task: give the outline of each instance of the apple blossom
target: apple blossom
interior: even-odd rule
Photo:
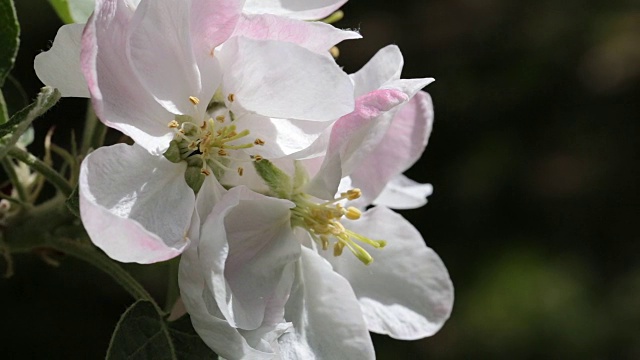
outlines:
[[[195,327],[207,344],[224,357],[238,358],[250,355],[259,358],[306,359],[311,358],[373,358],[373,350],[368,331],[386,334],[399,339],[416,339],[434,334],[449,316],[453,298],[453,289],[446,269],[436,254],[426,246],[419,232],[399,215],[381,205],[362,212],[390,181],[414,162],[423,150],[431,127],[432,111],[427,94],[417,91],[432,79],[400,80],[402,57],[396,47],[387,47],[381,51],[359,72],[353,75],[357,96],[355,111],[341,118],[308,149],[298,154],[310,157],[292,164],[284,160],[269,161],[265,159],[254,163],[257,173],[269,187],[269,194],[286,202],[255,194],[242,187],[226,192],[201,225],[197,248],[183,255],[181,267],[190,270],[181,272],[180,284],[182,295]],[[279,241],[295,238],[289,245],[298,250],[272,252],[273,234],[279,234]],[[366,198],[362,189],[347,189],[334,196],[340,182],[342,186],[353,179],[375,194]],[[275,298],[288,297],[283,313],[266,302],[267,294],[280,294]],[[237,274],[252,269],[262,263],[262,271],[254,278]],[[246,206],[244,211],[229,211],[226,204]],[[369,184],[363,176],[365,170],[374,178]],[[323,156],[314,158],[314,151],[321,151],[327,145]],[[242,267],[234,266],[236,257],[244,260]],[[395,154],[398,164],[385,159]],[[315,173],[310,181],[305,166]],[[264,300],[247,307],[256,297]],[[284,281],[291,285],[286,290],[280,287]],[[407,135],[403,126],[416,130]],[[283,334],[273,329],[288,328]],[[376,156],[381,157],[379,166],[375,164]],[[368,163],[373,169],[361,169]],[[192,272],[203,268],[199,276]],[[252,264],[249,259],[261,259]],[[261,344],[259,349],[250,344]],[[260,295],[252,291],[259,288]]]
[[[188,241],[186,234],[195,196],[181,181],[198,191],[206,175],[212,175],[229,186],[245,183],[260,186],[252,173],[251,161],[265,157],[276,158],[300,151],[313,142],[332,121],[353,109],[353,88],[351,82],[329,55],[328,49],[341,40],[360,37],[356,33],[337,29],[325,24],[318,24],[268,15],[242,15],[242,1],[152,1],[98,0],[94,12],[82,33],[78,24],[61,28],[51,50],[38,56],[35,64],[39,76],[45,82],[63,89],[66,96],[91,96],[97,114],[104,123],[127,134],[150,154],[145,154],[136,147],[106,147],[83,161],[80,185],[81,215],[92,240],[113,258],[123,261],[151,262],[164,260],[180,253]],[[162,186],[170,186],[180,213],[177,217],[160,211],[149,217],[146,213],[161,206],[160,199],[145,199],[148,194],[162,194]],[[116,176],[102,172],[100,168],[115,169],[131,176]],[[69,76],[61,76],[59,69],[68,69]],[[78,76],[75,64],[79,65],[84,76]],[[171,185],[156,178],[173,179]],[[184,181],[173,175],[184,173]],[[60,66],[67,61],[72,66]]]

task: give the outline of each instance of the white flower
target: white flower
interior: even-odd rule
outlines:
[[[104,123],[130,136],[138,144],[133,147],[122,145],[103,148],[89,155],[83,163],[80,184],[81,210],[83,222],[94,243],[116,260],[147,263],[164,260],[180,253],[189,241],[186,235],[195,201],[192,189],[198,192],[205,175],[213,175],[227,185],[256,184],[251,161],[262,157],[277,158],[301,151],[315,140],[332,121],[353,109],[353,85],[329,55],[328,49],[337,42],[360,35],[329,26],[267,15],[241,15],[243,1],[168,0],[134,3],[124,0],[98,0],[94,13],[81,34],[78,24],[61,28],[52,49],[36,58],[36,70],[44,82],[62,89],[66,96],[91,96],[95,110]],[[86,81],[74,71],[74,64],[80,65]],[[71,69],[66,76],[60,76],[60,69]]]
[[[312,158],[294,165],[285,161],[255,163],[257,171],[270,188],[270,194],[284,200],[278,200],[237,188],[227,192],[203,222],[197,247],[184,254],[181,267],[191,270],[181,272],[180,286],[187,309],[191,314],[196,330],[215,351],[228,358],[249,356],[290,359],[336,358],[367,359],[375,357],[368,331],[387,334],[395,338],[410,340],[432,335],[441,327],[450,314],[453,298],[453,288],[446,269],[436,254],[426,246],[419,232],[403,218],[384,206],[377,206],[363,213],[358,208],[366,208],[383,190],[388,182],[413,163],[424,149],[431,125],[432,111],[429,103],[410,101],[411,97],[432,79],[400,80],[402,58],[396,47],[384,48],[364,69],[354,75],[357,98],[355,110],[337,121],[313,146],[297,155]],[[361,189],[346,190],[334,197],[341,179],[353,180],[375,194],[367,198]],[[278,304],[288,295],[284,311],[263,300],[275,298],[265,294],[277,294]],[[224,204],[245,205],[245,210],[231,210]],[[309,182],[303,163],[316,173]],[[234,266],[237,258],[244,259],[243,267]],[[426,93],[418,92],[419,100],[428,100]],[[196,282],[192,272],[203,268]],[[211,333],[226,333],[227,337],[211,337]],[[327,146],[320,158],[312,156]],[[403,126],[418,130],[407,134]],[[394,197],[390,202],[403,204]],[[250,273],[237,274],[250,268]],[[264,299],[256,305],[255,298]]]

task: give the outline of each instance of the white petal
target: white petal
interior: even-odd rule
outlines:
[[[201,88],[200,75],[196,62],[191,44],[189,20],[190,20],[190,6],[182,0],[164,0],[162,1],[144,1],[140,3],[132,19],[129,42],[131,63],[137,75],[149,93],[170,112],[177,114],[193,114],[193,105],[189,100],[190,96],[200,97]]]
[[[292,18],[308,20],[314,20],[321,19],[331,14],[348,0],[257,0],[247,0],[243,11],[249,14],[273,14],[286,16]]]
[[[236,187],[226,193],[214,208],[202,227],[198,249],[203,273],[211,277],[208,286],[211,293],[222,313],[232,326],[247,330],[254,330],[261,326],[265,318],[274,318],[266,310],[279,311],[273,302],[286,301],[293,280],[291,264],[299,257],[300,245],[293,236],[289,222],[292,203],[288,201],[264,196],[253,192],[244,187]]]
[[[330,56],[329,49],[344,40],[362,38],[357,32],[342,30],[328,24],[320,22],[310,22],[284,18],[279,16],[266,14],[262,15],[246,15],[241,18],[235,31],[233,36],[242,36],[253,39],[260,40],[273,40],[291,42],[299,45],[309,50],[326,56]]]
[[[427,197],[433,193],[433,186],[430,184],[424,184],[418,183],[401,174],[392,178],[386,185],[382,191],[373,202],[374,205],[383,205],[395,209],[412,209],[424,206],[427,202]]]
[[[80,207],[82,221],[92,241],[113,259],[123,262],[151,263],[161,261],[177,256],[188,243],[186,232],[194,209],[195,196],[184,180],[185,165],[172,163],[160,156],[153,156],[137,145],[132,146],[118,144],[112,146],[99,148],[86,157],[82,163],[79,182],[80,190]]]
[[[121,0],[97,0],[94,14],[90,19],[83,34],[81,56],[81,67],[87,81],[96,113],[105,124],[121,131],[133,138],[135,142],[155,154],[163,154],[174,134],[167,128],[167,123],[173,119],[173,115],[168,112],[153,99],[140,82],[131,67],[127,54],[128,33],[133,12],[129,4]]]
[[[239,106],[244,109],[267,117],[319,121],[332,121],[352,111],[354,107],[353,89],[350,79],[337,65],[333,60],[310,51],[292,43],[272,41],[260,41],[239,37],[234,37],[224,44],[220,52],[220,60],[224,71],[223,90],[225,94],[234,93],[236,101],[230,106]]]
[[[207,301],[202,295],[208,291],[205,285],[206,281],[202,270],[196,247],[190,247],[183,254],[180,262],[179,277],[179,284],[181,297],[188,312],[195,330],[209,347],[222,357],[229,359],[273,359],[275,352],[264,352],[250,346],[244,336],[224,319],[215,301]]]
[[[259,154],[268,159],[278,158],[299,152],[310,146],[330,124],[327,122],[320,122],[270,118],[254,114],[248,114],[238,120],[237,124],[245,127],[250,130],[252,137],[260,138],[265,141],[264,145],[251,148],[248,152],[252,154]],[[246,139],[242,139],[237,142],[242,143]]]
[[[89,93],[86,81],[80,69],[80,55],[82,32],[84,28],[84,24],[70,24],[61,26],[55,38],[51,49],[36,56],[34,63],[35,72],[41,81],[46,85],[57,88],[63,96],[76,97],[89,97]]]
[[[363,195],[358,201],[365,206],[371,203],[383,190],[387,186],[390,191],[385,196],[393,195],[394,190],[410,195],[413,190],[404,191],[400,190],[406,186],[402,183],[387,185],[390,180],[408,169],[420,158],[427,144],[433,125],[433,109],[430,96],[424,92],[419,92],[407,103],[400,108],[393,119],[389,128],[377,147],[369,154],[367,158],[361,161],[357,169],[351,173],[353,186],[361,188]],[[420,197],[420,202],[426,203],[425,197],[422,190],[416,195]],[[406,185],[414,187],[415,183]],[[388,204],[392,208],[398,207]]]
[[[343,277],[334,272],[326,261],[312,250],[303,246],[295,283],[285,313],[286,320],[292,322],[295,332],[282,335],[279,341],[282,359],[290,360],[297,359],[301,360],[305,359],[374,359],[375,355],[371,339],[365,324],[361,310],[351,286]]]
[[[360,220],[343,223],[347,228],[357,233],[377,239],[387,240],[387,246],[382,249],[373,249],[369,251],[375,260],[368,266],[363,265],[356,257],[349,253],[337,257],[327,256],[336,271],[349,280],[360,302],[369,330],[403,340],[413,340],[432,335],[438,331],[450,315],[453,303],[453,287],[446,268],[435,252],[426,246],[419,232],[401,216],[386,208],[378,206],[365,213]]]
[[[354,82],[355,96],[358,97],[372,91],[379,89],[386,83],[390,81],[400,79],[400,77],[404,62],[403,57],[399,49],[396,45],[388,45],[380,50],[357,72],[350,75]]]

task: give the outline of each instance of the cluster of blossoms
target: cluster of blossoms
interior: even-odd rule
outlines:
[[[421,156],[431,131],[433,112],[429,95],[420,90],[434,79],[399,79],[404,59],[395,45],[380,50],[361,70],[348,76],[337,64],[329,51],[340,41],[360,38],[357,32],[338,29],[317,20],[332,14],[345,0],[284,1],[268,0],[98,0],[88,23],[62,26],[51,49],[35,58],[36,72],[44,83],[58,88],[65,96],[89,97],[102,123],[133,138],[135,145],[118,144],[94,150],[82,163],[79,183],[81,219],[93,242],[112,258],[122,262],[155,263],[181,255],[179,275],[180,296],[198,334],[220,356],[230,359],[367,359],[375,357],[369,331],[386,334],[399,339],[417,339],[434,334],[449,317],[454,291],[445,266],[410,223],[388,208],[405,209],[424,205],[432,187],[417,183],[401,175]]]

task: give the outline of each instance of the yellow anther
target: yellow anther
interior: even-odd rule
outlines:
[[[193,105],[198,105],[200,101],[197,97],[193,96],[191,96],[190,95],[189,100]]]
[[[263,157],[260,155],[250,155],[250,156],[254,161],[259,162],[263,160]]]
[[[261,146],[265,144],[265,141],[259,138],[257,138],[254,140],[254,144],[257,145]]]
[[[237,170],[237,172],[239,176],[243,176],[244,169],[242,167],[238,167]]]
[[[338,58],[340,54],[340,52],[338,48],[339,47],[333,46],[329,51],[333,58]]]
[[[352,220],[359,220],[362,214],[360,210],[354,207],[348,207],[346,210],[345,216],[349,219]]]
[[[231,93],[230,93],[227,98],[229,102],[234,102],[235,100],[235,94]]]
[[[346,193],[347,199],[349,200],[353,200],[357,199],[361,197],[361,190],[358,188],[353,188],[355,189],[348,190]]]
[[[341,241],[339,241],[335,243],[334,247],[334,251],[333,253],[336,257],[341,255],[345,246],[345,243]]]
[[[208,176],[212,173],[206,168],[202,168],[201,171],[201,173],[205,175],[206,176]]]
[[[219,115],[215,118],[217,122],[223,123],[225,120],[225,116],[223,115]]]
[[[327,250],[329,246],[329,238],[325,235],[321,235],[320,237],[322,248],[323,250]]]
[[[220,156],[226,156],[229,154],[223,149],[219,149],[217,153]]]
[[[204,130],[206,129],[208,125],[207,126],[207,121],[204,121],[202,125],[201,124],[200,129]]]
[[[168,125],[169,128],[177,128],[179,127],[179,123],[175,120],[173,120],[169,122]]]

